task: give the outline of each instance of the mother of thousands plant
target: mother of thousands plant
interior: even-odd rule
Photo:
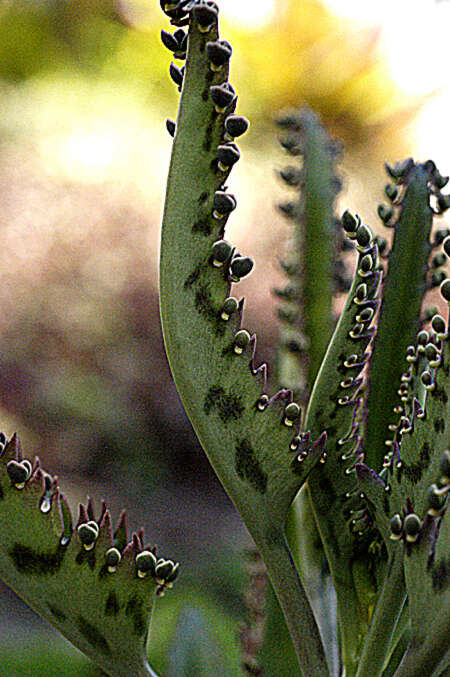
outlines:
[[[392,232],[391,245],[347,210],[339,220],[334,216],[334,201],[340,185],[335,171],[338,149],[310,111],[290,112],[281,116],[282,143],[293,161],[280,175],[293,191],[293,198],[279,207],[293,223],[292,242],[283,266],[289,281],[277,294],[281,300],[280,390],[272,396],[267,391],[266,365],[255,365],[256,338],[242,326],[243,304],[231,287],[250,272],[254,263],[225,239],[225,224],[237,201],[225,186],[231,169],[241,155],[235,139],[247,130],[248,120],[235,112],[237,97],[228,79],[231,45],[218,37],[218,5],[207,0],[160,1],[176,31],[162,31],[162,41],[185,66],[170,65],[170,74],[182,93],[177,121],[167,120],[168,132],[174,137],[161,239],[160,304],[166,350],[176,385],[202,446],[255,541],[282,610],[299,663],[293,670],[304,677],[325,677],[334,672],[329,628],[339,627],[339,673],[348,677],[407,677],[448,675],[450,525],[445,506],[450,485],[449,414],[450,344],[448,319],[422,305],[428,289],[438,286],[445,302],[450,303],[450,282],[444,269],[450,250],[449,229],[433,229],[433,218],[449,208],[450,198],[440,192],[447,182],[431,160],[419,165],[410,159],[386,169],[390,179],[384,190],[389,203],[378,206],[379,217]],[[0,575],[19,595],[113,677],[155,675],[147,662],[145,649],[154,597],[173,584],[179,566],[146,545],[141,531],[128,538],[124,515],[114,531],[106,505],[97,517],[90,502],[81,506],[75,523],[54,477],[26,458],[16,436],[3,438],[0,462]],[[332,605],[311,609],[311,581],[321,579],[325,557],[337,600],[337,620]],[[357,264],[352,280],[347,279],[341,251],[356,248]],[[331,310],[334,293],[347,291],[347,301],[336,323]],[[301,510],[294,514],[286,537],[286,523],[292,502],[306,481]],[[263,674],[255,655],[243,665],[248,674]],[[271,624],[266,641],[276,644],[278,627]],[[307,551],[317,554],[306,566]],[[293,401],[293,390],[306,411]],[[318,530],[321,546],[313,542]]]

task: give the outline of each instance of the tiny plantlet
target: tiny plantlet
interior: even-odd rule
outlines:
[[[252,655],[244,656],[241,675],[277,675],[270,660],[280,632],[288,631],[297,658],[289,673],[307,677],[442,677],[449,674],[450,598],[449,592],[450,528],[447,507],[450,486],[449,395],[450,369],[449,280],[450,232],[440,218],[450,205],[450,196],[443,191],[448,181],[431,161],[416,163],[411,159],[386,167],[388,181],[378,215],[389,236],[378,236],[350,210],[337,217],[334,204],[341,185],[336,169],[341,150],[310,110],[288,111],[280,114],[281,143],[292,163],[279,173],[291,196],[278,207],[292,226],[290,241],[282,266],[287,284],[275,292],[280,322],[276,392],[269,392],[266,365],[257,363],[255,335],[245,326],[238,282],[252,272],[254,261],[228,241],[225,227],[239,200],[226,189],[229,173],[242,156],[236,141],[250,124],[237,110],[237,94],[228,79],[232,46],[219,36],[219,8],[209,0],[160,1],[173,29],[160,32],[163,44],[174,56],[168,72],[181,94],[177,120],[165,122],[173,143],[161,237],[160,284],[161,321],[167,356],[180,397],[204,450],[255,542],[275,595],[266,605],[266,635]],[[32,607],[112,677],[156,675],[145,656],[151,614],[156,596],[163,596],[177,578],[179,563],[158,554],[140,531],[129,536],[124,512],[115,528],[105,504],[97,516],[89,499],[74,519],[55,478],[42,469],[39,461],[25,458],[18,439],[0,438],[0,576]],[[333,300],[338,293],[346,299],[339,317],[334,316]],[[354,251],[354,273],[350,276],[342,252]],[[319,603],[312,604],[313,588],[325,591]],[[430,295],[444,310],[430,309]]]

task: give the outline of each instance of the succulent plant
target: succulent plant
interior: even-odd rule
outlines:
[[[165,123],[173,142],[161,239],[160,306],[166,352],[181,399],[210,462],[245,523],[257,547],[282,610],[299,663],[293,670],[305,677],[325,677],[335,671],[331,645],[321,639],[337,624],[340,645],[338,671],[346,677],[448,675],[449,598],[448,579],[450,542],[446,506],[450,484],[449,417],[450,340],[448,319],[423,306],[429,290],[439,286],[444,306],[450,304],[450,282],[445,268],[450,251],[449,230],[433,228],[433,220],[449,207],[450,200],[442,191],[447,181],[432,162],[416,163],[410,159],[386,168],[390,180],[384,191],[389,204],[378,207],[380,220],[393,231],[390,244],[348,210],[336,219],[334,201],[341,185],[335,169],[340,150],[310,110],[290,111],[281,114],[282,144],[293,163],[280,174],[294,196],[279,208],[293,224],[292,242],[282,266],[289,280],[278,292],[280,321],[279,392],[269,393],[266,365],[256,363],[256,336],[243,325],[244,304],[234,286],[254,268],[252,258],[240,252],[226,239],[225,224],[238,203],[225,186],[231,169],[241,156],[236,139],[248,129],[248,121],[237,112],[237,94],[228,79],[231,45],[219,37],[217,4],[206,0],[160,1],[175,31],[161,31],[162,42],[184,66],[170,65],[170,75],[182,94],[177,120]],[[114,534],[106,506],[96,519],[91,502],[81,508],[76,526],[55,479],[24,457],[16,435],[8,441],[3,437],[0,461],[0,576],[40,613],[112,676],[155,674],[146,661],[145,648],[154,593],[161,596],[177,577],[178,563],[158,557],[139,532],[128,539],[123,516]],[[326,560],[337,600],[337,615],[331,605],[312,612],[309,574],[286,523],[295,497],[304,485],[303,508],[295,530],[317,555],[318,578]],[[344,250],[356,250],[356,271],[349,277],[341,256]],[[242,662],[246,674],[263,674],[256,655]],[[334,294],[348,295],[338,319],[333,316]],[[271,642],[277,643],[277,624],[270,624]],[[321,546],[312,543],[318,532]]]

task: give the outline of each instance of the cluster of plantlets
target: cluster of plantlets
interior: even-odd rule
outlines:
[[[74,525],[69,507],[57,483],[57,479],[42,469],[38,457],[33,463],[24,457],[20,443],[15,434],[8,441],[2,433],[0,465],[0,570],[2,579],[16,591],[27,603],[110,675],[155,675],[146,662],[146,645],[150,619],[155,595],[162,596],[167,588],[171,587],[178,574],[178,563],[157,556],[155,548],[144,545],[143,529],[129,536],[124,511],[114,531],[109,510],[104,503],[97,518],[90,498],[86,505],[80,504],[78,519]]]
[[[387,168],[390,180],[384,191],[391,204],[379,206],[380,219],[394,231],[390,245],[348,210],[337,223],[333,204],[340,185],[335,171],[337,148],[310,112],[290,112],[280,118],[283,145],[296,163],[280,173],[296,194],[280,208],[294,224],[294,244],[283,264],[290,281],[282,291],[280,378],[284,387],[273,395],[268,392],[266,365],[255,364],[256,337],[243,327],[243,304],[231,287],[251,272],[254,262],[225,239],[225,224],[238,203],[225,184],[241,153],[235,140],[248,129],[247,119],[236,113],[237,95],[228,80],[231,46],[219,38],[217,4],[203,0],[160,1],[176,31],[162,33],[163,44],[186,66],[170,65],[170,75],[182,94],[177,121],[167,120],[167,129],[174,138],[162,232],[160,280],[160,306],[167,356],[183,403],[207,455],[255,541],[280,604],[298,658],[297,671],[305,677],[329,676],[333,647],[320,639],[337,622],[339,630],[339,670],[347,677],[444,675],[448,669],[449,598],[448,593],[449,526],[445,503],[449,491],[448,388],[450,373],[449,324],[436,310],[421,310],[427,290],[438,285],[444,301],[450,305],[450,282],[443,268],[450,253],[449,230],[432,230],[433,218],[448,209],[450,199],[441,192],[447,182],[431,161],[419,165],[410,160]],[[20,595],[111,675],[153,675],[144,655],[153,593],[162,594],[175,578],[179,567],[172,560],[158,559],[139,531],[128,543],[123,517],[113,535],[106,507],[96,520],[91,502],[81,508],[76,528],[55,479],[24,459],[16,437],[11,438],[0,457],[0,574]],[[309,575],[286,536],[286,522],[294,499],[307,480],[303,520],[295,528],[326,558],[337,598],[337,618],[322,607],[316,621],[308,596]],[[356,249],[358,266],[350,281],[342,263],[341,250]],[[347,300],[336,324],[332,315],[333,294],[347,290]],[[243,669],[259,675],[258,657],[249,651]],[[305,416],[293,398],[292,386],[306,409]],[[320,533],[321,548],[312,544],[316,530]]]
[[[433,216],[447,210],[449,198],[441,192],[447,181],[431,161],[419,165],[410,160],[388,169],[387,205],[380,205],[379,216],[393,232],[390,245],[348,211],[340,219],[346,239],[337,228],[333,202],[340,185],[335,172],[337,149],[310,112],[289,113],[280,119],[285,150],[302,161],[281,171],[282,179],[300,195],[281,206],[299,236],[284,265],[290,283],[277,294],[282,297],[284,360],[296,366],[297,384],[284,366],[281,385],[294,385],[303,403],[310,388],[303,424],[299,405],[292,401],[292,392],[284,389],[272,396],[267,391],[266,366],[255,364],[255,338],[242,324],[243,305],[230,286],[252,270],[252,262],[225,239],[225,223],[237,201],[225,188],[229,172],[241,155],[230,127],[236,117],[237,96],[228,78],[231,48],[219,38],[217,5],[206,2],[167,4],[161,3],[177,30],[188,25],[187,60],[175,81],[182,91],[178,120],[171,124],[174,140],[162,234],[161,265],[161,315],[167,352],[179,393],[207,455],[256,542],[281,605],[304,675],[328,675],[324,646],[284,534],[290,503],[307,477],[309,499],[337,595],[341,661],[346,675],[377,675],[391,669],[402,675],[438,671],[446,649],[441,628],[449,630],[444,611],[446,582],[434,584],[428,619],[440,626],[432,640],[433,658],[418,654],[415,623],[404,622],[406,600],[412,616],[421,617],[410,584],[411,549],[423,542],[429,519],[434,523],[427,559],[416,565],[423,576],[431,576],[436,553],[448,547],[444,530],[445,508],[432,517],[425,502],[431,491],[443,502],[448,488],[437,469],[447,451],[448,331],[444,317],[427,310],[432,329],[423,335],[422,305],[427,289],[440,285],[444,302],[450,299],[450,284],[443,269],[449,250],[448,229],[432,231]],[[401,530],[411,529],[412,513],[418,517],[418,541],[390,539],[390,519],[401,520]],[[353,245],[358,254],[357,268],[350,285],[340,260],[340,250]],[[340,290],[350,286],[346,303],[333,332],[332,300],[337,285]],[[421,353],[411,370],[404,367],[413,352]],[[397,632],[405,644],[399,657]]]

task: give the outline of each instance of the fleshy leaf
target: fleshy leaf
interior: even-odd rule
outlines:
[[[450,518],[447,510],[437,525],[431,517],[425,518],[419,540],[406,548],[404,559],[405,575],[410,607],[411,628],[412,632],[411,639],[401,663],[396,673],[396,677],[419,677],[426,674],[432,675],[448,649],[448,639],[450,635],[450,598],[449,591],[450,533]]]
[[[374,594],[374,583],[368,576],[367,548],[372,537],[371,521],[356,481],[355,464],[361,455],[361,440],[359,430],[362,400],[362,372],[368,358],[367,350],[373,333],[372,320],[377,307],[377,295],[381,274],[379,267],[378,254],[370,229],[360,223],[359,219],[346,212],[343,218],[344,227],[357,244],[359,252],[358,265],[346,303],[319,371],[308,406],[305,424],[313,436],[322,428],[327,429],[326,464],[315,467],[308,479],[309,494],[337,593],[339,617],[343,642],[344,664],[356,667],[362,639],[361,629],[368,626]]]
[[[293,190],[297,193],[289,202],[280,204],[279,209],[292,223],[293,231],[289,239],[289,248],[281,265],[288,278],[288,284],[283,288],[274,290],[283,305],[278,309],[281,322],[279,365],[279,381],[283,387],[289,387],[303,397],[311,387],[327,348],[334,327],[332,307],[336,281],[344,282],[330,263],[336,260],[341,241],[339,224],[334,213],[336,195],[340,188],[340,181],[335,169],[338,153],[337,142],[329,136],[312,110],[306,108],[298,111],[288,111],[279,117],[278,124],[284,130],[280,142],[291,156],[300,156],[301,162],[280,172],[280,176],[291,187],[290,177],[298,174],[298,182],[294,182]]]
[[[367,404],[368,413],[365,437],[367,443],[364,448],[366,465],[379,471],[385,453],[384,442],[388,436],[388,425],[393,421],[393,406],[401,404],[397,392],[402,371],[401,357],[408,346],[414,342],[415,336],[420,327],[420,318],[422,303],[427,287],[428,263],[431,251],[430,235],[433,221],[433,210],[430,202],[434,194],[439,193],[436,181],[436,168],[434,163],[415,164],[411,159],[392,169],[387,168],[391,178],[394,174],[396,195],[390,219],[385,218],[386,209],[379,209],[379,213],[388,226],[394,228],[394,236],[389,258],[388,269],[383,279],[383,291],[376,335],[370,360],[370,377]]]
[[[233,300],[231,285],[251,270],[252,260],[240,254],[222,237],[229,213],[222,195],[231,166],[238,160],[240,153],[226,129],[225,121],[235,108],[235,93],[228,81],[228,62],[219,68],[208,59],[207,43],[218,41],[217,18],[205,30],[199,22],[194,6],[190,13],[188,51],[168,182],[162,234],[160,273],[160,306],[166,350],[178,391],[195,430],[217,474],[239,511],[263,556],[285,612],[290,614],[291,629],[296,638],[298,654],[307,674],[328,674],[316,624],[288,550],[283,532],[289,506],[311,469],[322,457],[324,437],[319,434],[315,442],[308,436],[299,437],[300,408],[292,402],[292,392],[282,390],[272,397],[267,393],[265,365],[255,366],[255,338],[242,328],[243,303]]]
[[[24,483],[19,480],[20,467],[31,467],[31,463],[23,458],[18,438],[15,434],[6,445],[0,458],[0,577],[38,613],[46,619],[77,647],[98,664],[112,677],[155,676],[147,662],[145,652],[150,618],[156,591],[161,594],[176,574],[177,565],[169,560],[158,559],[159,564],[170,562],[160,577],[142,568],[137,558],[142,557],[142,544],[136,533],[124,549],[114,548],[110,514],[104,504],[99,518],[95,519],[91,500],[86,506],[80,505],[77,527],[73,531],[70,511],[55,479],[36,464]]]
[[[443,656],[449,631],[448,586],[449,535],[443,515],[449,487],[448,472],[441,469],[448,455],[448,438],[449,412],[448,401],[450,362],[450,344],[448,331],[429,336],[431,349],[422,345],[423,333],[419,334],[420,342],[415,350],[408,350],[408,358],[423,365],[421,357],[432,358],[422,379],[427,390],[423,409],[415,399],[410,417],[402,416],[402,424],[397,427],[398,438],[385,458],[382,477],[362,463],[356,466],[358,479],[389,553],[389,561],[384,585],[390,588],[390,595],[384,600],[382,592],[374,614],[380,622],[372,628],[367,640],[367,648],[361,668],[361,676],[368,665],[374,670],[374,639],[388,630],[388,622],[397,601],[399,612],[402,602],[403,578],[399,563],[403,564],[412,630],[411,642],[396,674],[410,677],[421,674],[431,674]],[[442,329],[441,317],[434,325]]]

